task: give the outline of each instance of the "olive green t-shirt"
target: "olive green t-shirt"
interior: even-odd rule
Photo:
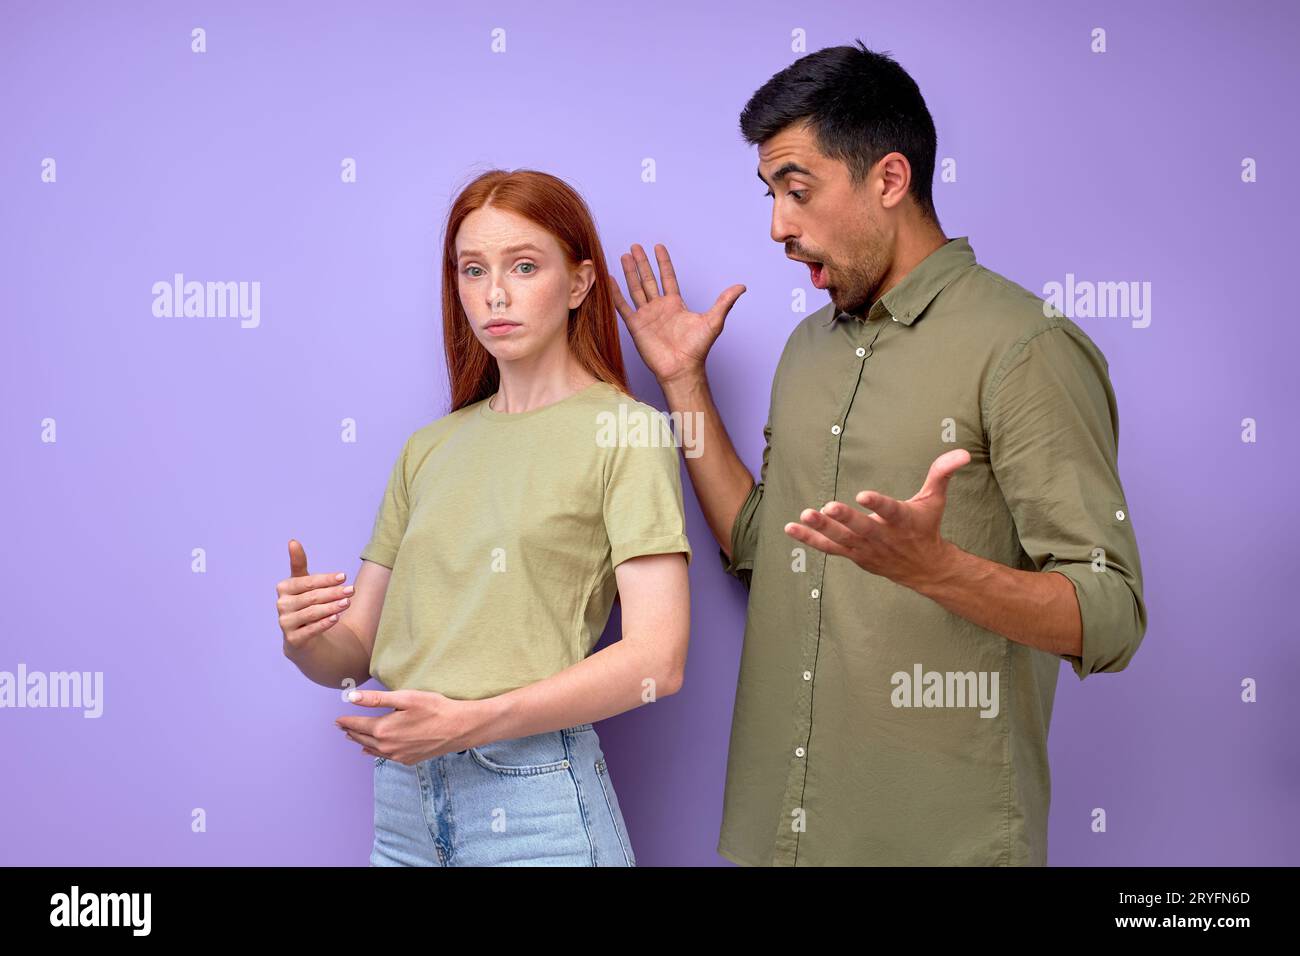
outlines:
[[[485,400],[464,407],[413,432],[392,469],[363,558],[392,569],[372,654],[370,673],[388,688],[435,691],[456,699],[482,699],[539,681],[586,658],[604,631],[617,589],[614,567],[635,556],[681,552],[689,565],[692,553],[685,530],[678,452],[666,418],[657,410],[599,380],[556,403],[521,413],[494,412]]]

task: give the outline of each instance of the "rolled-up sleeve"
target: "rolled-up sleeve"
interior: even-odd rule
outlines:
[[[759,523],[771,446],[771,414],[763,429],[765,441],[759,480],[752,486],[733,523],[730,536],[731,558],[727,557],[725,549],[719,547],[719,556],[725,571],[743,582],[747,590],[750,586],[759,530]]]
[[[1065,321],[1032,334],[1004,358],[990,383],[985,408],[991,466],[1014,519],[1021,545],[1038,570],[1059,572],[1070,580],[1077,596],[1083,628],[1082,657],[1065,655],[1080,680],[1095,672],[1123,670],[1141,643],[1147,622],[1139,554],[1131,515],[1118,474],[1118,411],[1104,356],[1085,334]]]

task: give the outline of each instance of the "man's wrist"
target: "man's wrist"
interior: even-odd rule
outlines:
[[[704,368],[700,368],[677,376],[673,380],[660,381],[661,388],[670,407],[695,406],[699,404],[699,399],[707,392],[708,384]]]
[[[899,582],[925,596],[936,600],[965,575],[965,560],[969,555],[947,539],[941,539],[941,547],[938,553],[938,558],[930,563],[915,580]]]

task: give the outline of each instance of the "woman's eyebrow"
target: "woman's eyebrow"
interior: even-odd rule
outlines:
[[[514,245],[501,250],[505,254],[513,253],[526,250],[538,253],[542,253],[540,249],[531,244],[524,243]],[[460,252],[458,258],[463,258],[469,256],[482,256],[485,254],[478,250],[467,250]]]

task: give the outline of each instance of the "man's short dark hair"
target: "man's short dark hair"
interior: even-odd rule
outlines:
[[[934,122],[914,79],[887,53],[870,51],[858,39],[856,44],[825,48],[804,56],[770,78],[750,99],[740,115],[740,128],[745,141],[756,147],[792,124],[808,122],[821,152],[847,164],[854,186],[862,184],[872,166],[885,155],[896,150],[908,159],[913,174],[909,190],[924,216],[938,223],[932,195],[937,139]]]

